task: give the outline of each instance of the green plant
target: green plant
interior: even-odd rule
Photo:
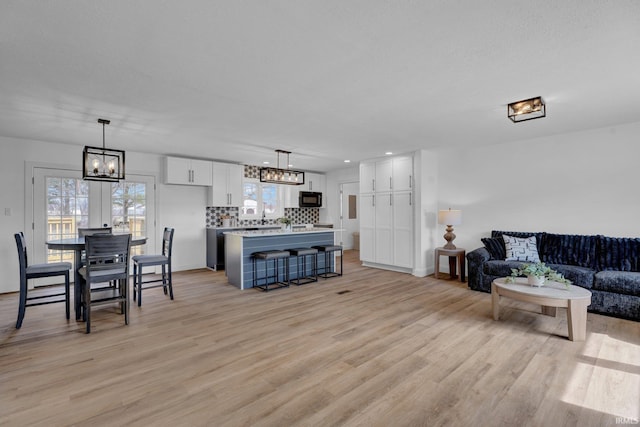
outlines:
[[[282,217],[278,219],[278,223],[279,222],[286,225],[290,225],[292,224],[292,220],[290,218],[284,217]]]
[[[507,278],[508,282],[513,283],[516,277],[525,276],[530,276],[543,277],[548,280],[564,284],[567,288],[573,283],[561,274],[547,266],[542,262],[538,263],[530,264],[527,263],[523,264],[518,268],[512,268],[511,276]]]

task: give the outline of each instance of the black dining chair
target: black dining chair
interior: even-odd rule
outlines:
[[[120,305],[121,312],[125,318],[125,324],[129,324],[129,298],[128,289],[129,259],[131,239],[131,234],[116,235],[102,234],[97,234],[85,237],[86,264],[78,271],[83,280],[81,284],[83,317],[86,322],[86,333],[90,333],[91,327],[91,307],[116,303]],[[97,283],[107,283],[117,281],[117,287],[103,287],[96,289],[92,289],[91,285]]]
[[[20,284],[19,307],[18,315],[16,325],[16,329],[21,328],[25,313],[27,307],[54,303],[65,302],[66,306],[66,318],[70,319],[70,290],[69,271],[72,267],[71,263],[67,262],[61,262],[29,265],[25,240],[23,232],[19,232],[14,235],[17,247],[19,261],[20,275]],[[58,276],[64,276],[65,284],[64,292],[52,293],[46,293],[39,291],[29,297],[28,280],[32,279]]]
[[[163,232],[162,253],[155,255],[137,255],[132,257],[133,263],[133,274],[134,278],[133,289],[133,295],[134,301],[137,296],[137,304],[141,307],[142,293],[142,289],[148,289],[158,287],[163,287],[165,295],[169,294],[171,300],[174,300],[172,285],[172,267],[171,263],[172,249],[172,245],[174,233],[174,229],[166,227]],[[144,281],[142,279],[142,271],[143,267],[151,267],[162,266],[161,278]],[[155,285],[147,285],[152,283],[160,283]]]

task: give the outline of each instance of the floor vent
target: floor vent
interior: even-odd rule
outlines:
[[[349,290],[345,290],[337,292],[338,295],[346,294],[347,293],[352,292]]]

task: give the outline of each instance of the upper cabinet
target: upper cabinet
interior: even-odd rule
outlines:
[[[392,189],[395,191],[408,191],[413,190],[413,157],[397,157],[392,159]]]
[[[200,160],[174,157],[165,157],[165,184],[176,184],[202,186],[212,186],[212,162],[204,160]]]
[[[321,174],[311,173],[305,173],[305,185],[301,186],[305,189],[299,188],[303,191],[308,191],[326,193],[326,179],[325,175]]]
[[[323,193],[322,203],[322,207],[325,207],[326,203],[326,176],[323,174],[305,172],[305,183],[302,185],[283,185],[284,189],[285,204],[284,205],[285,208],[299,208],[299,191],[310,191]]]
[[[217,162],[212,162],[213,174],[212,172],[213,181],[209,199],[209,206],[215,206],[219,207],[226,206],[240,207],[242,203],[242,180],[244,173],[244,166],[236,164],[221,163]]]
[[[395,157],[382,160],[366,162],[362,162],[360,166],[360,193],[366,193],[400,191],[411,191],[413,188],[413,157]]]

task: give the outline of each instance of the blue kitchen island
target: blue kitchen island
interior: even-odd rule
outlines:
[[[318,245],[334,245],[334,233],[341,230],[324,228],[312,229],[295,229],[294,231],[274,230],[232,231],[225,233],[225,270],[229,283],[241,289],[253,288],[253,266],[252,253],[269,250],[284,250],[303,247],[309,248]],[[289,273],[291,279],[296,278],[296,267],[295,258],[291,258]],[[264,262],[258,262],[258,277],[264,277]],[[318,256],[318,268],[324,269],[324,256]],[[311,262],[307,262],[307,276],[310,272]],[[334,266],[332,257],[329,262]]]

